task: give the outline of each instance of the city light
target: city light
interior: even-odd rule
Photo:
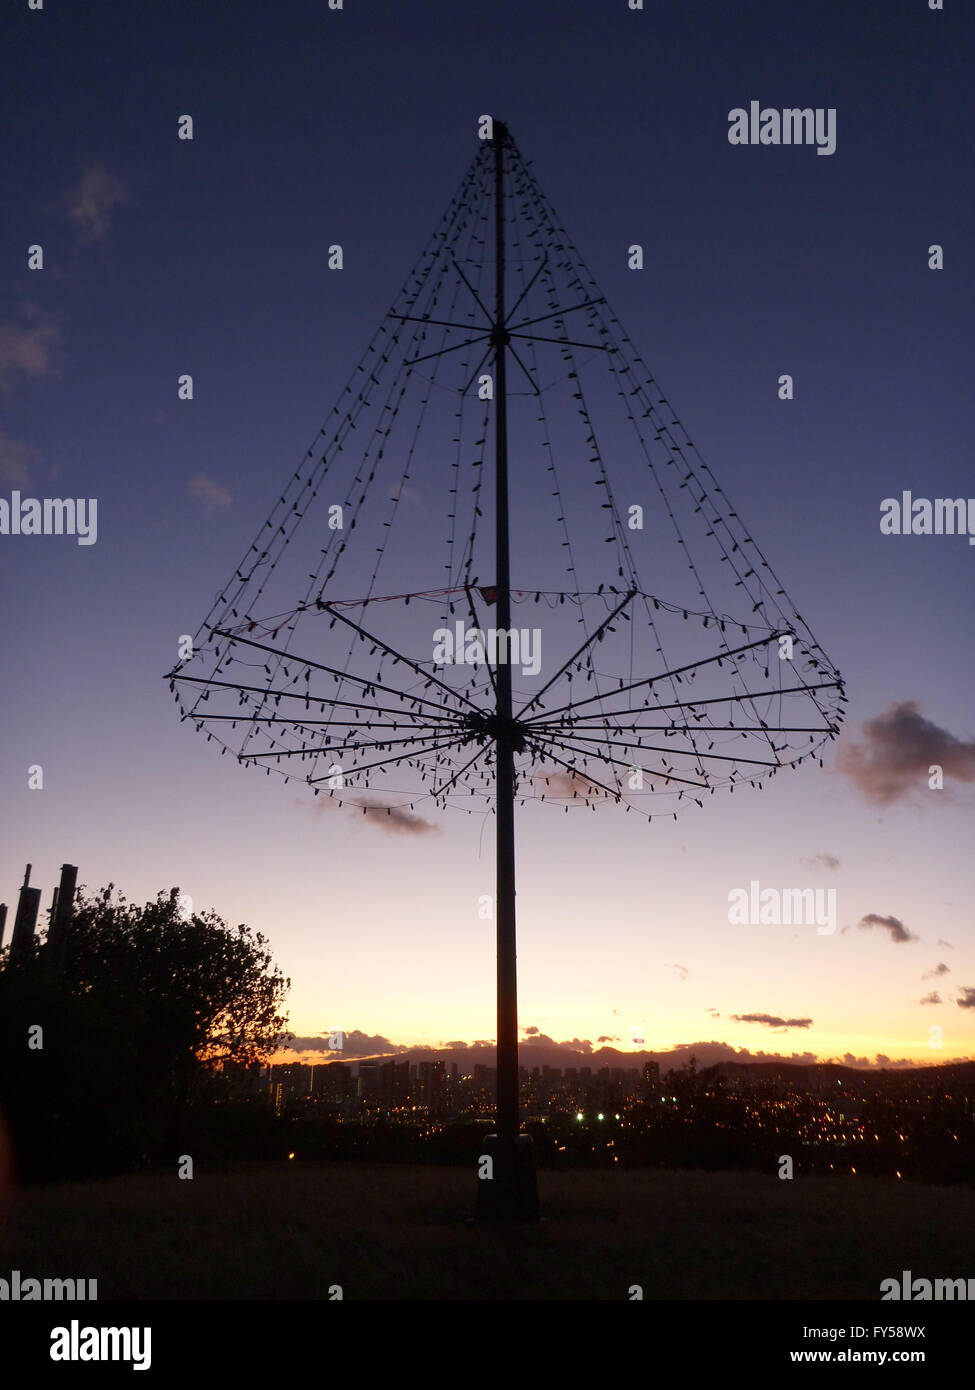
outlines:
[[[801,1145],[806,1169],[845,1179],[875,1177],[898,1181],[924,1178],[932,1132],[942,1137],[959,1173],[965,1172],[975,1140],[975,1105],[965,1090],[945,1100],[943,1079],[922,1073],[861,1074],[844,1082],[841,1113],[833,1077],[820,1077],[817,1066],[775,1077],[753,1076],[745,1063],[739,1072],[711,1069],[703,1076],[678,1068],[666,1075],[674,1094],[661,1093],[658,1068],[589,1067],[520,1068],[520,1105],[537,1144],[552,1156],[592,1154],[605,1166],[638,1167],[667,1160],[681,1167],[688,1155],[732,1154],[743,1167],[759,1167],[770,1135],[782,1153]],[[278,1121],[306,1120],[302,1161],[320,1156],[317,1149],[352,1156],[388,1149],[389,1154],[423,1156],[434,1143],[455,1154],[469,1140],[462,1137],[464,1126],[488,1127],[495,1119],[497,1070],[479,1063],[471,1075],[445,1058],[435,1062],[382,1057],[317,1065],[285,1063],[235,1075],[243,1094],[264,1098]],[[609,1123],[614,1137],[589,1147],[589,1126]],[[282,1147],[297,1134],[284,1133],[281,1153],[293,1162],[298,1155]]]

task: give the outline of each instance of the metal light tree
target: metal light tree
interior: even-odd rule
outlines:
[[[529,1139],[519,1135],[514,806],[535,799],[594,813],[611,801],[652,820],[744,782],[753,787],[817,754],[842,724],[843,683],[687,435],[559,223],[505,125],[482,117],[480,147],[454,198],[323,427],[196,636],[193,651],[168,674],[182,716],[248,766],[277,772],[358,811],[410,830],[428,804],[496,815],[498,1134],[491,1139],[494,1181],[479,1184],[483,1208],[503,1215],[538,1213]],[[512,628],[512,606],[532,605],[535,627]],[[642,582],[638,560],[653,566],[653,585]],[[493,494],[482,483],[493,453]],[[430,569],[438,548],[444,556],[441,577]]]

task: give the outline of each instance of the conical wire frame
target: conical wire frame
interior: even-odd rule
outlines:
[[[508,660],[512,673],[516,795],[584,811],[615,801],[651,820],[743,783],[754,786],[815,756],[843,722],[843,682],[693,443],[566,234],[507,131],[503,199],[507,275],[504,322],[495,324],[494,159],[486,141],[329,416],[196,635],[193,652],[168,674],[181,716],[247,766],[281,774],[364,815],[388,817],[403,827],[446,805],[490,815],[494,799],[498,663]],[[497,631],[492,471],[497,353],[506,353],[512,620],[501,636]]]

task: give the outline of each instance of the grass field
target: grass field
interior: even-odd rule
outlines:
[[[627,1299],[630,1285],[641,1284],[645,1299],[878,1299],[880,1279],[910,1269],[927,1277],[974,1277],[975,1189],[930,1187],[855,1178],[807,1177],[789,1181],[753,1174],[659,1171],[539,1173],[543,1221],[499,1229],[470,1224],[477,1180],[468,1169],[349,1163],[267,1163],[199,1172],[193,1181],[159,1173],[19,1190],[11,1197],[0,1233],[0,1276],[98,1278],[98,1299],[323,1299],[339,1283],[345,1299]]]

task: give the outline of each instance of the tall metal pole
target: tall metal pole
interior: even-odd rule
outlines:
[[[514,841],[514,753],[512,733],[512,693],[510,651],[506,650],[496,672],[497,702],[496,745],[496,853],[497,993],[497,1076],[498,1132],[501,1162],[513,1170],[515,1141],[519,1127],[517,987]],[[495,320],[493,328],[495,375],[496,560],[497,615],[499,631],[509,633],[511,625],[506,390],[506,357],[505,306],[504,147],[507,131],[502,122],[494,122],[495,181]]]
[[[520,736],[513,719],[510,636],[498,652],[495,682],[497,699],[494,727],[496,762],[497,1078],[497,1134],[487,1142],[495,1163],[492,1181],[479,1183],[479,1209],[490,1217],[538,1217],[539,1211],[531,1137],[519,1134],[519,1092],[514,834],[515,758]],[[496,564],[497,620],[500,633],[511,634],[506,374],[506,349],[511,339],[505,328],[505,295],[504,147],[509,135],[504,124],[495,120],[493,133],[495,166],[495,308],[491,336],[494,352],[496,500]]]

